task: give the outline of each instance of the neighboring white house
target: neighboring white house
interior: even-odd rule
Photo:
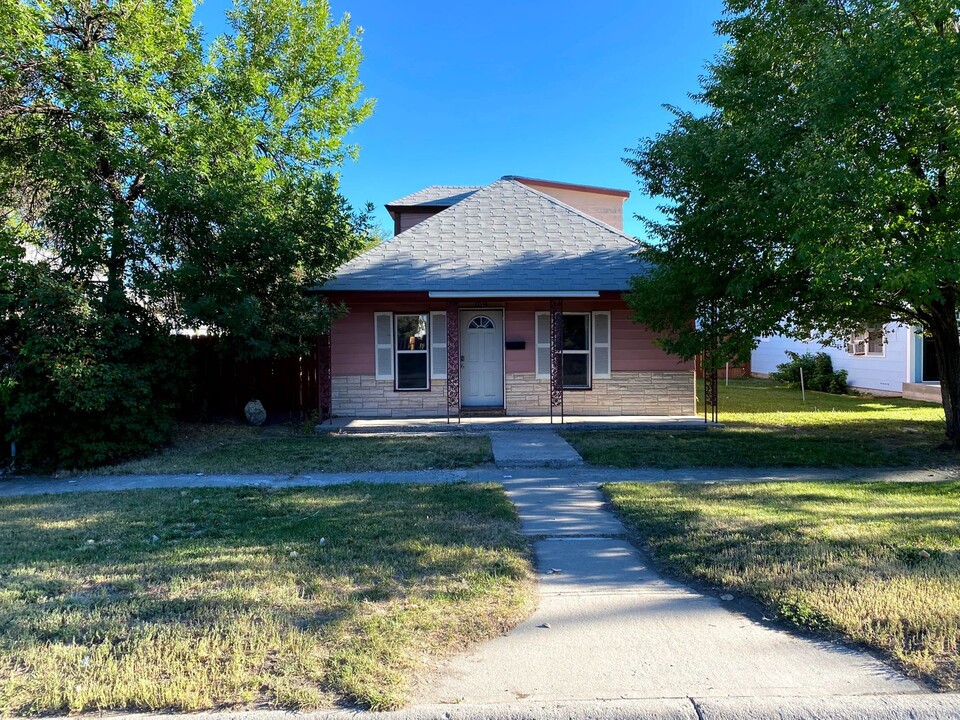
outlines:
[[[877,327],[845,339],[844,347],[824,346],[815,342],[801,342],[779,336],[763,337],[751,357],[751,372],[759,376],[766,376],[775,371],[778,365],[787,361],[786,351],[804,352],[825,352],[832,358],[834,370],[847,370],[849,385],[855,389],[876,394],[899,395],[908,398],[940,402],[939,379],[932,341],[914,328],[890,322],[882,329]]]

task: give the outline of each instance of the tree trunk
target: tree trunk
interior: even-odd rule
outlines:
[[[929,329],[935,347],[940,378],[941,394],[946,424],[946,438],[948,447],[960,449],[960,327],[958,327],[956,294],[950,290],[944,301],[933,303],[931,307],[932,320]]]

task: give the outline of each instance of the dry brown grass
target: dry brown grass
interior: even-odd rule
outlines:
[[[611,484],[604,487],[613,504],[651,549],[666,572],[707,581],[717,587],[748,594],[770,607],[781,619],[816,632],[838,634],[878,650],[911,675],[925,679],[946,690],[960,689],[960,483],[932,484],[787,483],[730,485]]]
[[[527,544],[518,532],[515,511],[499,487],[471,485],[399,486],[356,485],[333,488],[272,491],[253,489],[159,490],[0,499],[0,708],[4,714],[60,713],[99,710],[186,710],[256,706],[308,709],[344,702],[371,708],[393,708],[403,703],[411,681],[428,655],[443,654],[503,632],[530,612],[535,597]]]

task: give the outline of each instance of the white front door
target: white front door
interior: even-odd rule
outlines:
[[[497,310],[461,311],[460,321],[461,333],[461,404],[465,407],[503,407],[503,311]]]

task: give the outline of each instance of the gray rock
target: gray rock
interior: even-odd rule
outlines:
[[[262,403],[258,400],[252,400],[244,407],[244,413],[248,423],[254,426],[260,426],[266,421],[266,411]]]

